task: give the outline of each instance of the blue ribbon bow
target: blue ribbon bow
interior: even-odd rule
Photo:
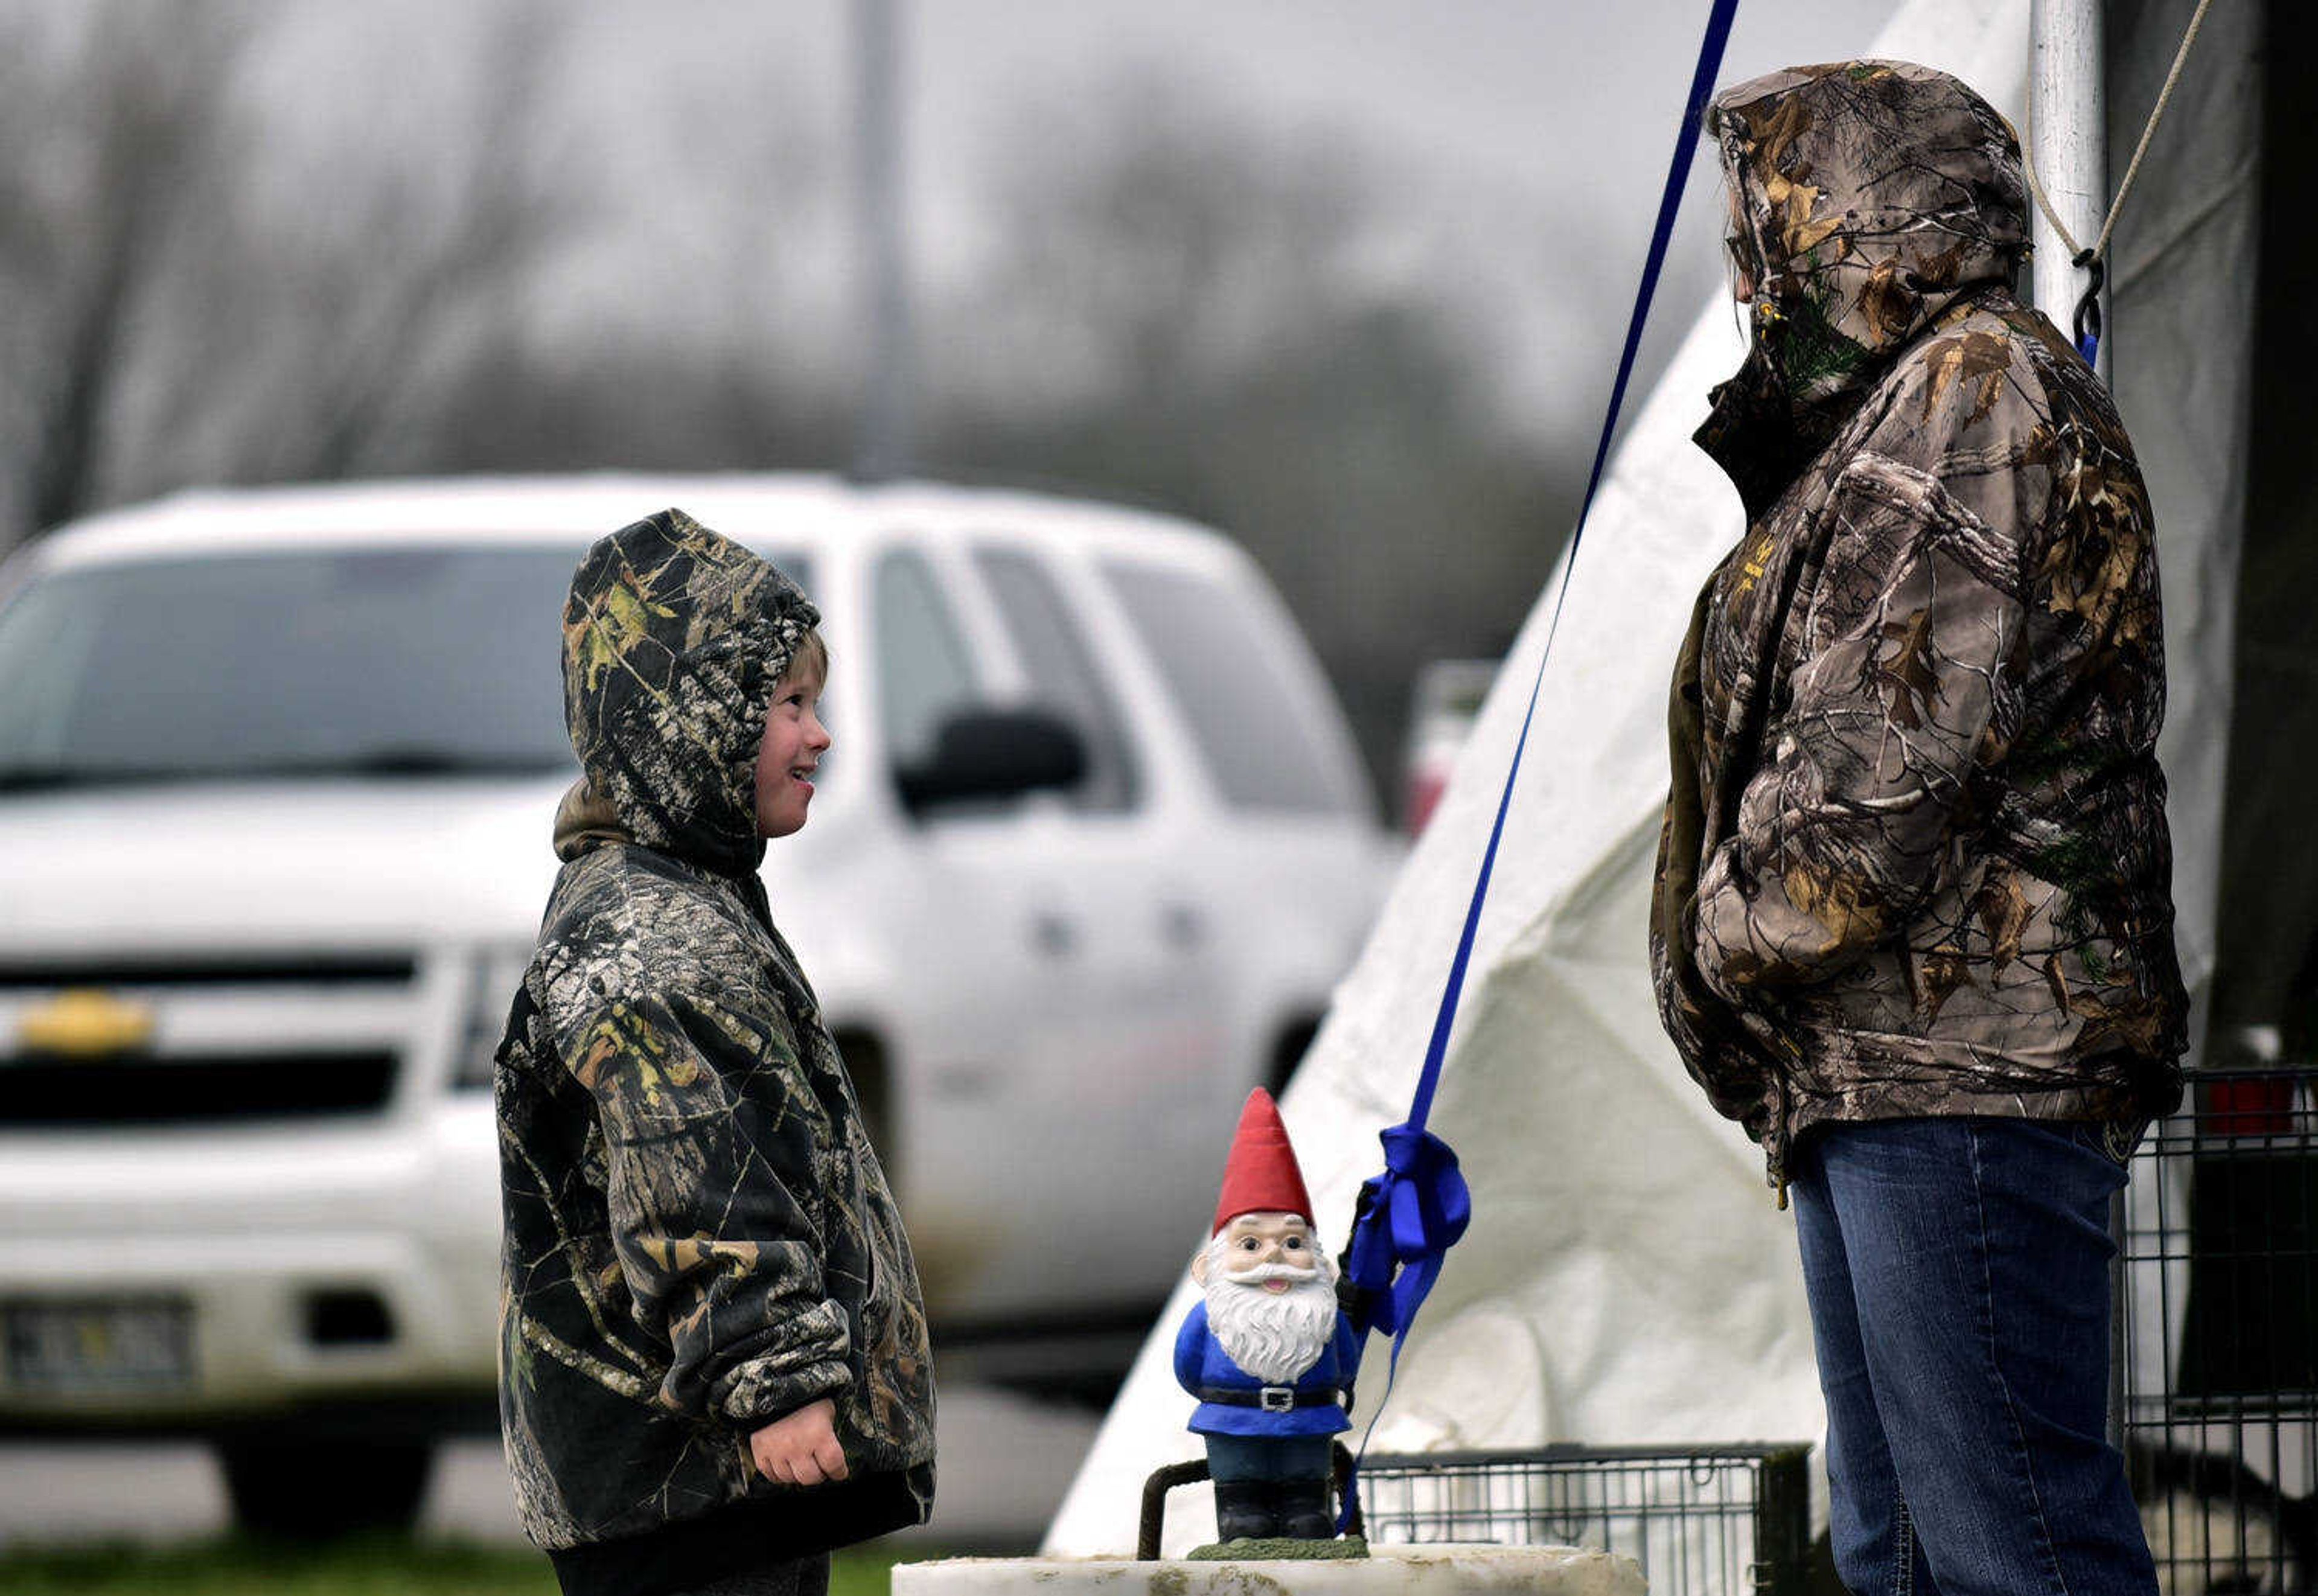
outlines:
[[[1463,1235],[1471,1217],[1470,1194],[1451,1147],[1421,1126],[1405,1123],[1381,1132],[1387,1168],[1362,1185],[1347,1264],[1346,1274],[1360,1293],[1364,1310],[1354,1328],[1364,1333],[1372,1330],[1396,1336],[1411,1323],[1438,1277],[1446,1251]]]

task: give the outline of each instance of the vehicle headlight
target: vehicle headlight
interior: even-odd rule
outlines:
[[[469,960],[464,1023],[452,1063],[451,1087],[462,1090],[490,1090],[493,1082],[494,1055],[502,1037],[508,1012],[533,954],[530,945],[510,945],[481,948]]]

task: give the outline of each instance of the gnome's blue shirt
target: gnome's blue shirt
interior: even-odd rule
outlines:
[[[1351,1424],[1340,1398],[1273,1412],[1257,1404],[1267,1385],[1240,1367],[1225,1352],[1210,1330],[1204,1301],[1188,1315],[1178,1334],[1174,1355],[1174,1372],[1181,1385],[1201,1400],[1187,1427],[1196,1434],[1255,1437],[1326,1436],[1347,1430]],[[1351,1383],[1358,1363],[1361,1342],[1341,1312],[1331,1340],[1314,1365],[1289,1388],[1304,1403],[1319,1394],[1338,1393]],[[1251,1399],[1247,1406],[1206,1399],[1208,1391],[1244,1393]]]

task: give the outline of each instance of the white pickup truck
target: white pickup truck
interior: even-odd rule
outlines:
[[[553,874],[550,814],[575,767],[561,720],[558,619],[571,570],[593,537],[671,504],[770,556],[821,604],[833,660],[824,711],[836,735],[809,829],[771,847],[764,872],[776,914],[815,980],[886,1147],[945,1347],[1012,1349],[1029,1375],[1072,1367],[1045,1334],[1141,1331],[1199,1234],[1240,1099],[1293,1068],[1380,901],[1395,860],[1338,708],[1289,618],[1249,558],[1216,533],[1146,514],[1031,495],[789,477],[579,477],[192,494],[64,528],[0,567],[0,1431],[168,1431],[215,1439],[239,1519],[255,1527],[401,1520],[416,1508],[435,1439],[490,1412],[499,1233],[490,1057]],[[1083,744],[1084,777],[1066,792],[1007,793],[1004,769],[949,770],[944,725],[976,714],[980,753],[1004,745],[1009,713],[1051,736],[1058,714]]]

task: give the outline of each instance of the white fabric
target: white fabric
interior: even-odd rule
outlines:
[[[1391,1451],[1539,1445],[1818,1439],[1824,1427],[1789,1216],[1775,1211],[1758,1151],[1709,1107],[1659,1031],[1646,965],[1647,909],[1658,816],[1667,785],[1664,695],[1692,596],[1742,528],[1736,493],[1690,441],[1712,385],[1736,368],[1743,350],[1728,303],[1705,310],[1630,429],[1593,512],[1511,814],[1432,1125],[1461,1155],[1477,1215],[1418,1323],[1372,1448]],[[1404,1117],[1544,637],[1550,584],[1502,671],[1444,797],[1282,1107],[1327,1237],[1342,1236],[1359,1182],[1381,1165],[1377,1131]],[[2183,951],[2194,983],[2209,973],[2222,742],[2211,715],[2226,711],[2229,606],[2180,589],[2220,578],[2236,524],[2219,466],[2242,454],[2242,433],[2221,426],[2192,466],[2152,445],[2169,423],[2126,406],[2126,421],[2154,463],[2175,678],[2166,760],[2174,783]],[[1154,1467],[1199,1455],[1168,1364],[1175,1327],[1198,1297],[1187,1278],[1143,1351],[1045,1542],[1050,1556],[1114,1554],[1133,1545],[1141,1484]],[[1910,0],[1866,52],[1954,70],[2018,120],[2027,61],[2027,0]],[[1206,1492],[1181,1491],[1170,1502],[1166,1550],[1172,1555],[1213,1535]],[[1384,1393],[1387,1342],[1372,1339],[1354,1416],[1363,1425]]]
[[[2169,702],[2161,757],[2168,776],[2174,848],[2178,949],[2193,1000],[2192,1039],[2202,1039],[2215,964],[2224,779],[2233,703],[2233,639],[2248,454],[2259,219],[2261,96],[2246,91],[2261,76],[2262,7],[2223,7],[2210,13],[2117,229],[2112,256],[2109,326],[2116,396],[2151,489],[2164,583]],[[2170,1194],[2139,1176],[2127,1190],[2133,1251],[2145,1259],[2128,1281],[2134,1390],[2164,1389],[2166,1349],[2179,1349],[2187,1255],[2188,1160],[2172,1160]],[[2107,124],[2111,154],[2132,148],[2194,10],[2195,0],[2162,0],[2113,15]],[[2265,1448],[2249,1433],[2242,1449],[2259,1469]]]

